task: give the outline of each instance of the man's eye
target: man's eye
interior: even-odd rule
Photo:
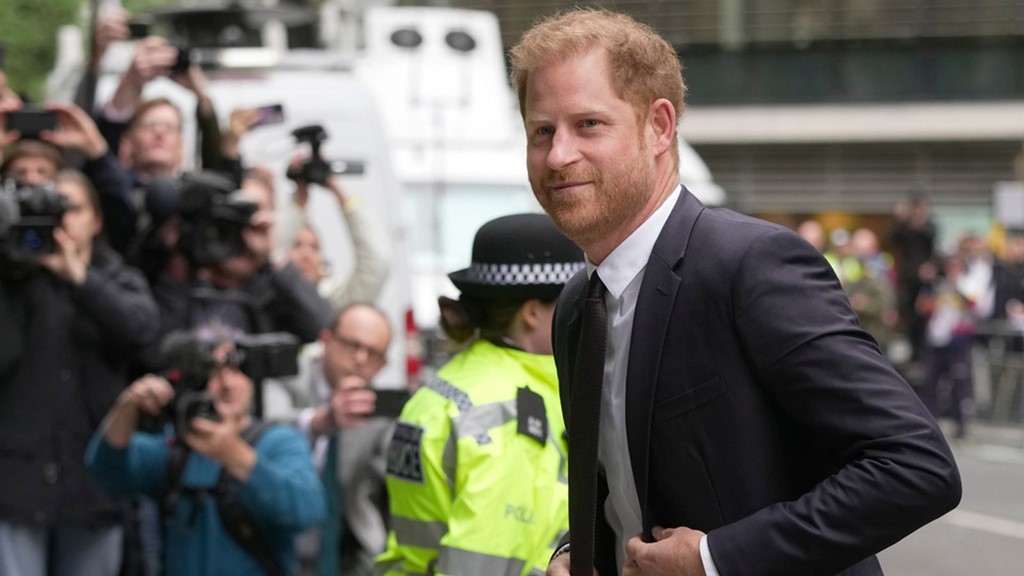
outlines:
[[[554,128],[547,126],[537,128],[536,133],[539,136],[551,136],[554,132]]]
[[[595,119],[587,119],[582,122],[582,126],[590,128],[600,125],[600,121]]]

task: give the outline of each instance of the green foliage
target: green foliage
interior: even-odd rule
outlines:
[[[152,8],[178,4],[181,3],[174,0],[122,0],[122,4],[125,9],[133,13],[138,13]]]
[[[8,77],[8,83],[15,90],[33,100],[38,100],[43,96],[46,73],[53,67],[56,50],[56,33],[60,26],[74,23],[78,14],[80,0],[2,0],[0,4],[0,39],[6,46],[4,70]]]
[[[88,17],[91,0],[0,0],[0,41],[6,45],[6,56],[3,68],[7,76],[9,85],[16,91],[35,102],[44,97],[46,74],[53,68],[55,60],[57,31],[63,25],[78,24]],[[177,4],[177,0],[123,0],[122,5],[128,10],[135,13],[156,7]]]

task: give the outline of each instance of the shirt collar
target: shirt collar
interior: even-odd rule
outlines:
[[[634,232],[615,248],[599,266],[595,266],[587,256],[586,263],[588,277],[596,270],[611,296],[618,299],[632,280],[644,269],[657,240],[680,195],[681,186],[677,186],[661,205]]]

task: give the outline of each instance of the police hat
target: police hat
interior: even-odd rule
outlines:
[[[524,300],[532,299],[551,300],[557,297],[566,282],[585,266],[582,251],[558,230],[547,215],[539,213],[525,213],[500,217],[484,224],[475,235],[472,251],[472,261],[469,268],[450,273],[449,278],[463,294],[485,300],[503,299]]]

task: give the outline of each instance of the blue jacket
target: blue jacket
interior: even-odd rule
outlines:
[[[231,481],[237,496],[263,534],[265,542],[286,572],[294,572],[297,565],[294,541],[298,532],[319,522],[325,513],[324,494],[312,461],[308,441],[290,426],[278,425],[269,428],[256,443],[257,461],[246,483]],[[166,576],[243,575],[264,574],[256,560],[236,544],[224,528],[218,515],[212,492],[204,500],[184,492],[176,503],[165,536],[165,572]],[[94,436],[86,454],[87,463],[103,487],[118,494],[144,494],[159,499],[167,488],[166,472],[170,450],[165,436],[137,432],[126,449],[117,449],[106,443],[102,427]],[[212,488],[220,477],[221,465],[197,453],[190,453],[181,479],[184,488]]]

